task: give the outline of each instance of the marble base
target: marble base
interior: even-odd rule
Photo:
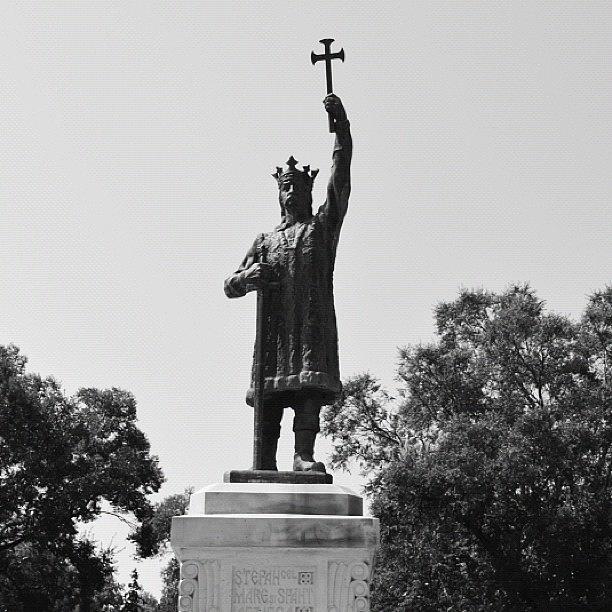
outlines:
[[[312,515],[361,516],[363,512],[362,498],[346,488],[328,484],[290,484],[268,483],[264,485],[257,483],[224,483],[212,485],[191,495],[188,515],[239,514],[267,514]]]
[[[181,564],[179,612],[355,612],[369,609],[369,588],[374,554],[379,542],[378,519],[362,516],[362,499],[347,489],[330,484],[308,485],[272,483],[223,483],[213,485],[192,495],[188,515],[173,518],[171,538],[172,547]]]

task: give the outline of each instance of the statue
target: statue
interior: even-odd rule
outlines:
[[[240,297],[256,289],[265,306],[258,310],[258,333],[251,385],[247,393],[247,404],[256,407],[255,447],[258,445],[257,384],[259,366],[262,403],[259,428],[261,436],[260,459],[256,456],[254,469],[277,470],[276,452],[283,409],[290,406],[295,412],[293,427],[295,438],[294,471],[325,472],[323,463],[316,461],[313,456],[321,406],[333,403],[342,389],[339,373],[337,333],[333,297],[333,271],[340,230],[347,209],[350,190],[350,168],[352,145],[349,122],[340,98],[331,93],[324,98],[324,107],[329,116],[330,130],[336,133],[333,151],[333,163],[325,202],[313,216],[312,209],[312,186],[318,171],[306,166],[299,170],[295,158],[289,157],[286,168],[278,167],[273,175],[278,182],[281,222],[273,231],[258,235],[238,269],[225,280],[224,289],[228,298]],[[327,91],[331,91],[331,73],[329,73]]]
[[[323,464],[314,461],[313,452],[316,435],[319,430],[319,414],[321,406],[333,402],[341,390],[339,375],[337,336],[332,286],[335,255],[342,222],[347,209],[350,190],[350,167],[352,144],[349,123],[343,105],[337,96],[330,94],[324,100],[325,108],[334,121],[336,132],[332,169],[327,191],[327,199],[316,215],[312,214],[312,188],[317,172],[306,166],[299,170],[293,157],[288,160],[286,169],[278,167],[274,176],[278,181],[281,222],[272,232],[259,235],[238,269],[225,282],[225,294],[231,298],[244,296],[247,292],[260,288],[266,288],[266,314],[263,339],[264,360],[263,469],[276,470],[276,449],[283,409],[291,406],[294,410],[295,452],[293,470],[298,471],[325,471]],[[254,377],[247,395],[247,404],[253,405]]]

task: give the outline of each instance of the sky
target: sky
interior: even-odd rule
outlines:
[[[154,499],[221,481],[223,471],[251,466],[252,412],[245,404],[255,328],[255,294],[230,302],[222,292],[223,280],[236,269],[257,233],[271,230],[279,219],[276,182],[269,174],[289,157],[322,169],[313,193],[315,205],[323,202],[333,143],[321,101],[326,93],[323,64],[310,65],[310,51],[322,52],[321,38],[336,38],[333,49],[345,48],[346,63],[334,62],[334,90],[344,102],[353,132],[352,194],[338,249],[334,284],[343,378],[369,370],[394,391],[398,346],[434,340],[432,309],[440,302],[454,299],[462,287],[499,291],[514,282],[529,282],[552,311],[579,317],[588,295],[612,280],[612,36],[612,4],[605,2],[529,2],[4,2],[0,8],[0,343],[19,345],[33,371],[55,376],[70,394],[82,387],[129,389],[137,398],[139,422],[163,468],[167,481]],[[161,559],[136,563],[119,520],[108,518],[90,528],[96,537],[117,547],[121,582],[138,566],[145,589],[159,595]],[[292,464],[289,410],[278,455],[281,470]],[[359,477],[338,473],[335,482],[359,488]],[[330,446],[319,443],[323,459]]]

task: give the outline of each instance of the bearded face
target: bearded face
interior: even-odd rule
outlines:
[[[287,174],[282,177],[279,183],[279,200],[283,213],[283,217],[286,212],[297,218],[301,218],[311,215],[312,197],[310,189],[301,177],[295,175]]]

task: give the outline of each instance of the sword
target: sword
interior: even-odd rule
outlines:
[[[263,442],[264,390],[265,381],[264,362],[264,342],[265,320],[266,310],[265,289],[260,287],[257,291],[256,320],[255,361],[254,374],[254,427],[253,450],[253,470],[261,470],[263,467]],[[260,263],[265,263],[266,256],[265,247],[261,243],[260,252]]]

